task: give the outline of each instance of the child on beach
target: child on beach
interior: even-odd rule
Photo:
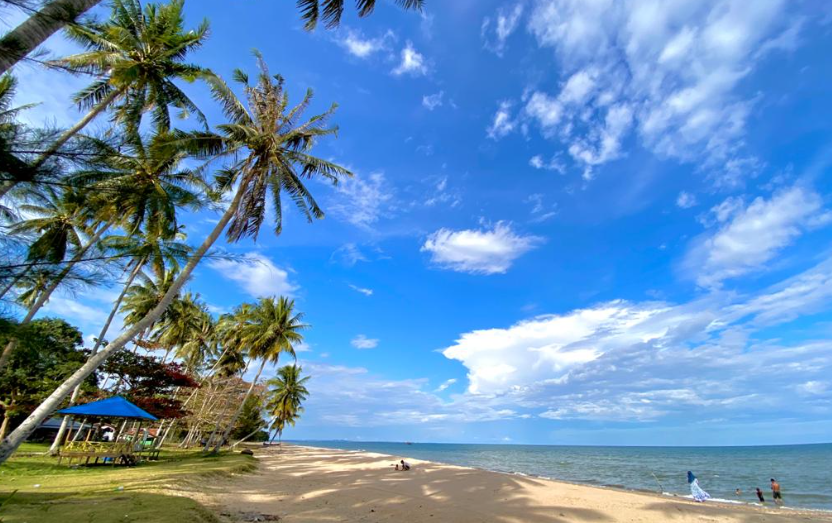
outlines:
[[[756,489],[756,494],[760,502],[761,503],[765,504],[765,500],[763,494],[763,493],[759,487],[757,488]]]

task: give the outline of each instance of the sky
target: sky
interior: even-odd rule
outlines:
[[[246,258],[205,260],[189,285],[218,314],[261,296],[290,295],[312,326],[297,354],[312,391],[302,418],[286,438],[481,443],[644,445],[727,445],[832,442],[832,182],[832,105],[829,98],[832,9],[823,2],[772,0],[749,2],[724,0],[620,1],[603,0],[427,1],[424,13],[405,12],[386,0],[365,20],[348,10],[338,31],[304,32],[293,2],[188,0],[186,10],[190,28],[208,18],[212,36],[193,59],[229,79],[235,67],[254,73],[253,47],[261,51],[272,72],[283,74],[294,101],[309,87],[316,92],[310,116],[337,102],[338,139],[322,140],[315,153],[349,167],[356,175],[337,187],[314,181],[309,186],[327,215],[311,225],[290,209],[279,238],[267,222],[256,241],[220,245],[216,249]],[[18,69],[22,102],[41,102],[25,118],[67,126],[79,117],[68,99],[86,80],[26,65]],[[43,315],[60,315],[82,328],[88,339],[97,332],[119,288],[111,286],[53,297]],[[183,217],[190,243],[200,242],[217,222],[217,213],[203,211]],[[214,125],[223,118],[203,85],[183,86]],[[55,57],[72,51],[71,45],[56,36],[45,45]],[[4,15],[8,26],[21,17]]]

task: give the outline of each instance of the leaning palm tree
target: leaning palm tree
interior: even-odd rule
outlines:
[[[229,157],[229,164],[218,174],[218,191],[233,191],[233,197],[215,227],[196,250],[178,277],[155,307],[101,351],[86,362],[38,406],[0,445],[0,463],[4,462],[35,428],[52,413],[76,385],[81,382],[105,360],[158,320],[188,279],[202,258],[229,225],[228,238],[232,242],[256,234],[265,217],[267,201],[271,200],[277,232],[282,228],[282,196],[286,193],[310,221],[324,216],[305,186],[303,181],[320,178],[336,183],[340,178],[351,175],[349,170],[310,154],[319,139],[336,133],[337,129],[326,125],[335,108],[305,121],[300,120],[313,95],[309,91],[302,103],[290,109],[281,77],[271,77],[261,58],[258,84],[249,85],[245,75],[239,71],[235,76],[243,82],[243,91],[248,102],[247,108],[219,78],[212,81],[213,94],[222,104],[229,123],[218,126],[218,134],[196,132],[182,135],[174,145],[185,147],[204,158]]]
[[[151,110],[153,123],[158,131],[167,131],[170,127],[169,106],[178,107],[184,115],[193,113],[205,124],[205,117],[183,91],[173,82],[178,79],[190,82],[213,75],[210,71],[202,67],[184,62],[186,55],[202,46],[208,34],[208,23],[204,20],[196,30],[185,31],[183,12],[184,0],[171,0],[166,4],[148,4],[143,11],[140,0],[113,0],[111,18],[105,22],[70,26],[66,34],[87,51],[51,62],[79,74],[88,74],[97,77],[95,81],[75,95],[74,100],[80,108],[88,111],[76,124],[67,130],[35,161],[35,166],[44,161],[100,114],[116,104],[115,119],[133,131],[138,129],[142,114]]]
[[[281,354],[286,353],[296,358],[294,346],[302,342],[303,338],[301,331],[310,327],[302,322],[303,314],[294,312],[294,301],[284,297],[277,298],[263,298],[253,310],[248,322],[243,328],[242,336],[243,342],[248,349],[250,360],[257,360],[261,362],[257,372],[245,396],[226,426],[224,433],[215,443],[214,451],[217,452],[228,437],[236,424],[245,402],[252,393],[258,382],[266,363],[277,363]]]
[[[110,312],[91,350],[91,357],[97,353],[102,344],[106,344],[105,337],[114,318],[134,280],[141,272],[145,266],[150,266],[156,274],[163,274],[167,264],[178,268],[178,263],[186,257],[190,251],[190,247],[185,244],[174,241],[169,241],[152,234],[144,234],[133,236],[112,236],[105,238],[102,242],[107,250],[111,251],[116,259],[123,258],[129,260],[125,265],[124,273],[128,275],[120,293],[114,302]],[[63,419],[58,431],[49,450],[51,454],[55,453],[63,439],[70,417],[66,415]],[[74,405],[81,393],[81,384],[74,388],[70,397],[70,405]]]
[[[0,40],[0,75],[39,46],[51,35],[75,19],[93,6],[98,4],[102,0],[52,0],[39,12],[35,14]],[[344,0],[298,0],[297,4],[306,23],[305,27],[309,30],[314,29],[321,14],[321,3],[323,8],[323,18],[330,28],[338,25],[343,9]],[[377,0],[358,0],[357,7],[360,16],[367,16],[373,9]],[[397,0],[397,3],[407,9],[421,9],[425,0]]]
[[[266,382],[269,387],[267,404],[266,408],[272,419],[271,428],[275,431],[279,441],[282,436],[282,432],[286,425],[294,426],[297,419],[303,411],[302,402],[306,400],[309,394],[306,384],[310,377],[301,377],[302,367],[295,365],[288,365],[278,369],[278,375]]]

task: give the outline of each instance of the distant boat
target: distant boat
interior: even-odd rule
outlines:
[[[405,442],[406,445],[413,445],[413,443],[408,441],[409,442]]]

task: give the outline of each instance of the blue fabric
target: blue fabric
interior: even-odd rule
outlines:
[[[696,480],[696,478],[694,474],[690,471],[688,471],[687,474],[687,479],[688,483],[693,483],[694,480]]]
[[[105,399],[81,405],[78,405],[57,411],[58,413],[79,416],[106,417],[115,417],[152,420],[157,420],[157,418],[120,396],[116,396]]]

